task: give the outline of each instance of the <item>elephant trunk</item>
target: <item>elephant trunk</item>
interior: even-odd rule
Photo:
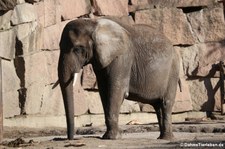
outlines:
[[[73,91],[72,80],[71,83],[66,87],[65,88],[65,84],[61,84],[60,82],[60,85],[63,97],[64,104],[66,116],[67,128],[67,135],[69,140],[72,140],[74,135],[74,104],[73,95]]]
[[[71,73],[67,71],[65,71],[65,65],[63,65],[62,61],[63,60],[59,61],[58,69],[58,73],[59,81],[63,98],[65,110],[67,126],[67,135],[69,140],[72,140],[74,137],[74,106],[73,89],[73,73]]]

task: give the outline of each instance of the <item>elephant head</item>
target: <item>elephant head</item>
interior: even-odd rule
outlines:
[[[129,32],[120,25],[114,21],[107,19],[100,19],[96,20],[86,19],[77,19],[77,20],[69,22],[65,27],[62,33],[60,44],[60,54],[58,66],[58,73],[59,81],[63,97],[64,103],[67,122],[67,131],[68,139],[73,139],[74,131],[74,118],[73,85],[74,77],[76,77],[76,73],[79,73],[83,66],[91,62],[94,68],[101,69],[107,67],[116,57],[122,54],[128,50],[129,42],[127,42],[129,37]]]

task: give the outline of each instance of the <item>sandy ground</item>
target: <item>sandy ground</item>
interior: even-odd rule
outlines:
[[[97,148],[110,149],[132,149],[165,148],[225,148],[225,121],[209,121],[205,122],[195,122],[175,123],[173,127],[175,139],[170,141],[162,140],[156,140],[159,135],[158,128],[158,124],[136,125],[126,125],[120,126],[122,134],[122,139],[116,140],[102,140],[101,137],[105,130],[105,126],[99,127],[87,127],[77,128],[76,131],[75,139],[71,141],[65,139],[66,130],[61,128],[32,129],[24,128],[4,128],[4,141],[0,148],[6,149],[10,148],[14,148],[41,149],[51,149],[70,148],[93,149]]]
[[[176,139],[171,141],[161,140],[157,140],[159,133],[157,132],[145,132],[143,133],[128,133],[123,134],[122,139],[118,140],[101,140],[99,137],[102,135],[77,135],[74,140],[70,141],[62,139],[66,137],[56,137],[54,136],[46,137],[28,138],[24,140],[27,142],[31,139],[30,143],[21,144],[18,148],[41,149],[41,148],[46,149],[74,148],[75,147],[83,149],[93,149],[97,148],[102,149],[100,148],[107,149],[136,149],[159,148],[189,148],[187,147],[196,148],[225,148],[225,134],[201,133],[174,132]],[[3,146],[3,148],[11,148],[9,147]]]

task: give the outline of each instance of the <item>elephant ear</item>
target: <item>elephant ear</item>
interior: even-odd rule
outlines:
[[[102,68],[103,68],[110,64],[114,59],[128,51],[129,42],[128,31],[117,23],[111,20],[107,19],[100,19],[98,20],[97,21],[97,25],[95,30],[92,35],[95,45],[96,55],[97,60],[100,62]]]

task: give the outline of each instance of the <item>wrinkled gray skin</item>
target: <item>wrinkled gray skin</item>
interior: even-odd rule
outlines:
[[[154,109],[156,110],[160,131],[159,139],[173,139],[171,118],[172,108],[174,103],[179,76],[179,59],[170,41],[161,34],[156,32],[151,28],[145,25],[129,25],[116,18],[106,19],[102,18],[97,20],[87,19],[79,19],[68,23],[65,27],[62,34],[60,44],[60,55],[58,67],[58,75],[64,102],[67,121],[67,129],[68,139],[73,139],[74,133],[74,116],[73,83],[74,73],[78,73],[86,64],[91,63],[96,75],[105,116],[105,122],[107,129],[102,139],[116,139],[120,137],[118,125],[118,118],[121,104],[125,98],[136,101],[153,105]]]

